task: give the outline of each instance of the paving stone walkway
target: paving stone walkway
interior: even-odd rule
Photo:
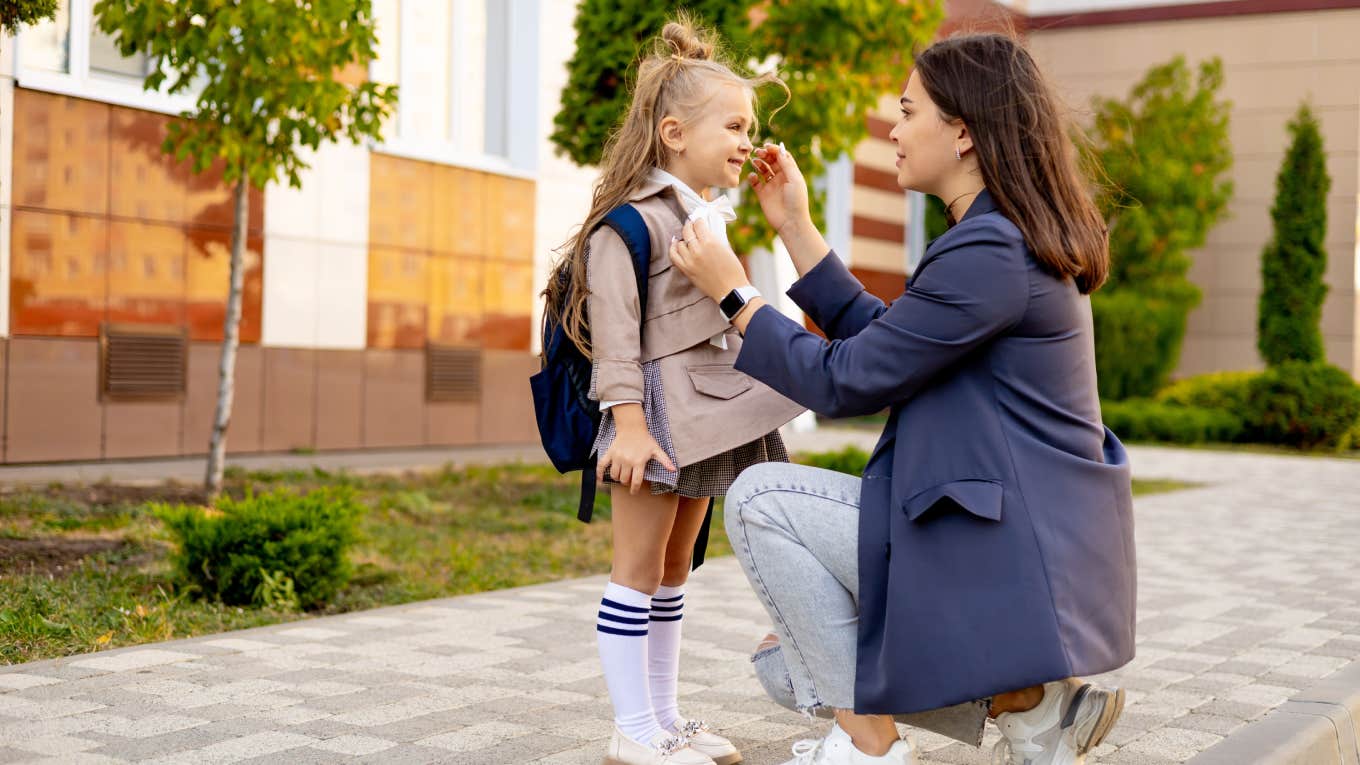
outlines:
[[[612,718],[594,649],[593,612],[605,579],[594,577],[508,591],[425,602],[252,630],[0,668],[0,763],[228,763],[599,763]],[[1360,462],[1138,447],[1132,450],[1136,476],[1201,481],[1202,487],[1136,499],[1140,584],[1139,655],[1133,664],[1105,679],[1130,688],[1127,714],[1092,761],[1157,765],[1184,761],[1360,655]],[[682,663],[682,710],[713,721],[742,747],[751,765],[783,762],[793,740],[824,734],[825,723],[812,723],[767,701],[752,674],[747,653],[768,625],[734,558],[712,559],[690,582]],[[989,754],[928,734],[918,734],[926,763],[985,763]],[[796,449],[873,441],[872,434],[826,431],[790,438]]]

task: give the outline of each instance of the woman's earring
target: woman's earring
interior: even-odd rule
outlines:
[[[958,146],[956,144],[955,149],[956,159],[961,161],[961,152]]]

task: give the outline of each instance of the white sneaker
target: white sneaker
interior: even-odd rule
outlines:
[[[1044,684],[1044,698],[1035,708],[1025,712],[1001,714],[994,720],[1004,736],[993,748],[993,765],[1083,765],[1087,754],[1102,743],[1122,712],[1125,695],[1123,688],[1109,689],[1072,679]]]
[[[691,748],[708,756],[718,765],[735,765],[742,762],[742,756],[736,747],[727,739],[714,733],[706,722],[699,720],[687,720],[681,719],[676,722],[672,733],[687,740]]]
[[[795,757],[782,765],[916,765],[915,747],[910,740],[898,740],[883,756],[872,756],[864,753],[855,747],[849,735],[835,723],[827,736],[820,740],[811,739],[797,741],[791,750]]]
[[[713,759],[691,748],[685,740],[663,731],[658,732],[650,742],[645,744],[633,740],[616,727],[603,765],[713,765]]]

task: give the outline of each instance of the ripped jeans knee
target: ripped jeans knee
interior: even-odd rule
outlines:
[[[769,697],[780,706],[799,713],[810,719],[815,717],[829,719],[834,717],[834,710],[813,697],[801,705],[798,701],[781,646],[778,642],[764,641],[751,658],[757,678]]]

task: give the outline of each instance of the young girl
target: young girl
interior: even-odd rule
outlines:
[[[626,119],[607,147],[587,220],[568,246],[548,294],[549,305],[560,304],[559,275],[565,277],[567,295],[577,296],[562,307],[561,323],[574,342],[592,358],[592,396],[604,412],[596,440],[599,480],[612,486],[613,567],[597,616],[597,641],[617,726],[605,761],[610,765],[730,765],[742,759],[735,747],[699,721],[686,719],[677,708],[677,677],[685,582],[711,497],[723,494],[742,469],[764,461],[788,461],[777,430],[803,409],[732,368],[742,343],[719,306],[670,264],[668,247],[687,221],[703,220],[718,237],[735,214],[726,198],[708,201],[708,189],[739,186],[752,147],[754,88],[777,77],[743,78],[715,57],[715,43],[684,19],[666,25],[651,55],[642,62]],[[651,242],[645,316],[640,315],[637,283],[629,250],[614,229],[599,225],[606,214],[622,204],[632,204],[646,223]]]

